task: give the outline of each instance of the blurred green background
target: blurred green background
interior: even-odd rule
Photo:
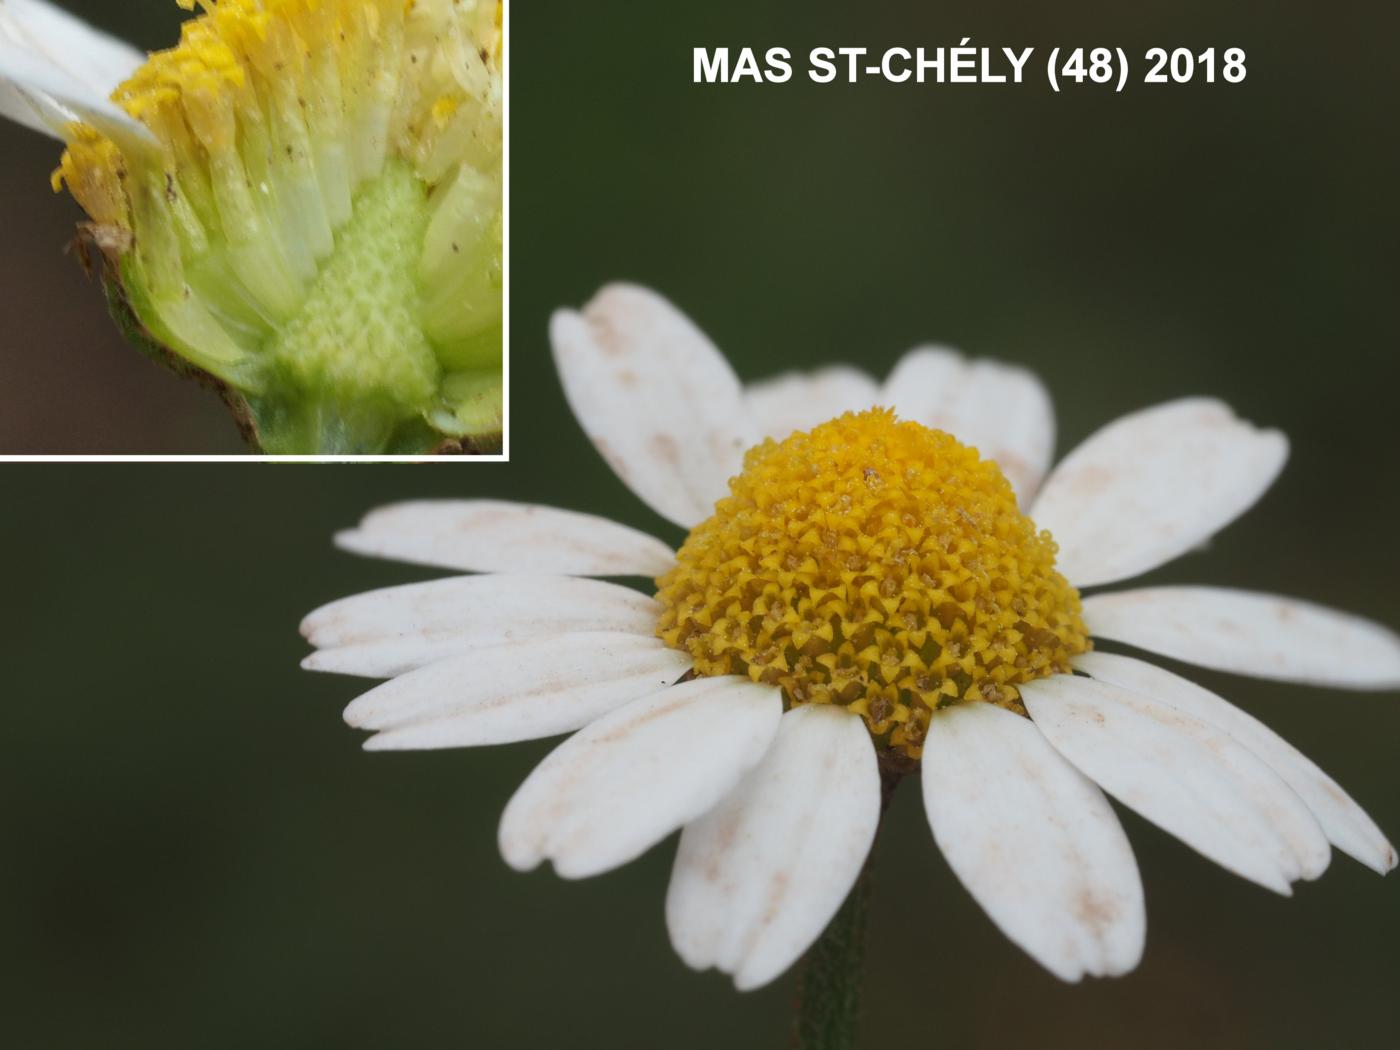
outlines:
[[[433,574],[335,553],[329,535],[378,503],[409,497],[503,495],[602,513],[680,540],[611,476],[570,419],[546,356],[546,315],[617,277],[647,282],[669,294],[711,332],[745,378],[841,358],[883,373],[915,341],[937,340],[1031,365],[1048,381],[1061,416],[1060,452],[1121,412],[1182,394],[1215,393],[1294,439],[1291,467],[1260,507],[1201,552],[1151,577],[1281,590],[1400,625],[1396,413],[1397,174],[1393,8],[1342,4],[1005,5],[564,4],[520,1],[513,15],[513,463],[396,467],[0,466],[7,722],[0,788],[3,1044],[18,1047],[772,1047],[784,1044],[794,979],[742,996],[718,976],[690,974],[668,948],[661,911],[672,843],[618,873],[581,883],[509,873],[494,849],[499,810],[549,742],[470,752],[367,756],[337,715],[361,684],[298,671],[300,614],[339,596]],[[879,843],[864,1045],[872,1047],[1307,1047],[1387,1044],[1400,1022],[1400,886],[1338,855],[1327,875],[1286,902],[1222,872],[1131,815],[1125,817],[1147,885],[1150,930],[1144,965],[1127,979],[1063,987],[1000,936],[953,879],[929,839],[916,790],[905,786]],[[37,136],[3,128],[0,451],[157,451],[238,448],[218,403],[117,344],[94,289],[61,252],[76,212],[44,187],[55,150]],[[952,45],[963,35],[990,46],[1246,47],[1246,84],[1049,92],[1045,87],[787,85],[697,88],[689,83],[691,46]],[[1400,835],[1399,699],[1256,683],[1200,672],[1195,677],[1263,717],[1344,783],[1393,836]],[[149,47],[171,39],[180,14],[168,0],[70,5]]]

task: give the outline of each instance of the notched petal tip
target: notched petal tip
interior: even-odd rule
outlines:
[[[364,668],[356,658],[356,651],[352,648],[327,647],[320,648],[304,657],[299,664],[301,670],[321,674],[330,674],[356,678],[382,679],[391,676],[381,673],[380,668]]]
[[[338,609],[345,599],[338,599],[315,608],[306,614],[298,625],[298,631],[302,638],[318,649],[329,647],[334,644],[334,631],[338,617]]]
[[[1315,849],[1300,854],[1301,869],[1299,877],[1300,881],[1314,881],[1320,878],[1329,868],[1333,854],[1329,840],[1324,837]]]
[[[1256,428],[1257,434],[1260,438],[1267,441],[1276,447],[1278,454],[1284,463],[1291,455],[1291,441],[1284,430],[1272,427]]]
[[[692,323],[668,298],[651,288],[637,283],[625,281],[612,281],[603,285],[584,306],[581,312],[584,318],[591,321],[613,319],[610,315],[617,311],[628,312],[639,309],[663,311],[684,320],[688,324]]]
[[[579,881],[607,873],[615,868],[614,864],[599,862],[585,862],[571,856],[550,857],[550,865],[556,876],[569,881]]]
[[[780,976],[782,972],[773,974],[767,973],[761,974],[751,973],[741,970],[733,976],[732,983],[736,991],[745,993],[757,990],[770,984]]]
[[[374,551],[372,539],[359,527],[337,531],[333,536],[333,545],[342,550],[359,555],[372,556]]]
[[[560,353],[568,351],[574,344],[574,340],[587,335],[587,326],[582,315],[574,308],[558,308],[551,314],[548,325],[548,332],[556,361]]]
[[[503,823],[498,839],[498,847],[503,860],[513,870],[520,873],[527,873],[539,867],[544,858],[536,851],[513,836],[508,836]]]
[[[376,733],[365,740],[362,745],[362,749],[367,752],[421,751],[438,749],[432,744],[391,730]],[[361,728],[350,722],[347,717],[346,722],[356,728]]]

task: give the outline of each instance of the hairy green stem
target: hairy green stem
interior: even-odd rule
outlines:
[[[874,845],[850,894],[817,942],[807,951],[802,964],[792,1036],[793,1050],[853,1050],[855,1046],[861,1006],[864,971],[865,936],[873,876]],[[881,823],[900,779],[915,768],[905,760],[881,758],[882,793]]]
[[[792,1042],[796,1050],[854,1050],[861,1003],[865,931],[871,880],[871,866],[868,861],[849,896],[820,938],[806,954],[801,975]]]

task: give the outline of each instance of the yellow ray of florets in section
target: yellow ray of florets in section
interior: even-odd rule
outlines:
[[[1090,648],[1076,590],[1054,569],[1054,540],[1019,511],[1014,493],[997,467],[951,437],[879,409],[845,416],[779,442],[770,440],[748,452],[742,473],[730,482],[731,493],[685,541],[673,570],[657,581],[663,611],[657,633],[669,645],[690,653],[701,675],[736,674],[781,687],[789,704],[838,703],[863,717],[878,742],[918,759],[932,710],[958,702],[987,702],[1022,712],[1017,685],[1070,669],[1070,658]]]
[[[52,188],[58,193],[66,184],[94,222],[104,225],[131,228],[124,183],[126,172],[120,149],[109,139],[93,128],[78,124],[69,129],[69,145],[52,177]]]

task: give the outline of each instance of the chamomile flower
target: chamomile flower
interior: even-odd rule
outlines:
[[[694,968],[718,967],[748,989],[782,974],[820,934],[856,881],[880,821],[882,780],[917,771],[933,836],[954,872],[1000,929],[1051,972],[1067,980],[1131,971],[1143,951],[1146,923],[1139,868],[1105,792],[1228,870],[1281,894],[1326,869],[1333,845],[1383,874],[1396,865],[1394,849],[1363,810],[1322,770],[1260,722],[1207,689],[1141,658],[1093,651],[1098,637],[1219,671],[1363,690],[1400,687],[1400,638],[1380,625],[1294,599],[1201,586],[1117,590],[1081,597],[1080,588],[1122,582],[1186,553],[1248,509],[1277,477],[1288,452],[1283,435],[1248,425],[1217,400],[1183,399],[1132,414],[1098,431],[1049,472],[1055,424],[1044,388],[1026,371],[930,348],[912,351],[882,385],[852,368],[789,376],[745,389],[703,333],[661,298],[637,287],[608,287],[581,313],[561,311],[552,322],[554,352],[572,409],[601,453],[641,500],[690,533],[678,550],[617,522],[549,507],[486,501],[407,503],[377,510],[337,542],[353,552],[478,573],[351,597],[309,615],[310,669],[392,679],[357,698],[345,713],[375,750],[476,746],[576,732],[539,764],[508,804],[499,831],[504,859],[523,871],[549,859],[563,877],[590,876],[625,863],[682,828],[665,913],[675,950]],[[594,577],[654,577],[654,596]]]
[[[202,14],[185,22],[177,47],[147,57],[41,0],[0,0],[0,113],[65,141],[67,147],[52,183],[66,187],[91,217],[80,233],[88,255],[100,265],[117,320],[155,358],[216,383],[254,446],[271,453],[412,453],[495,442],[501,431],[502,287],[502,146],[501,3],[487,0],[198,0]]]

